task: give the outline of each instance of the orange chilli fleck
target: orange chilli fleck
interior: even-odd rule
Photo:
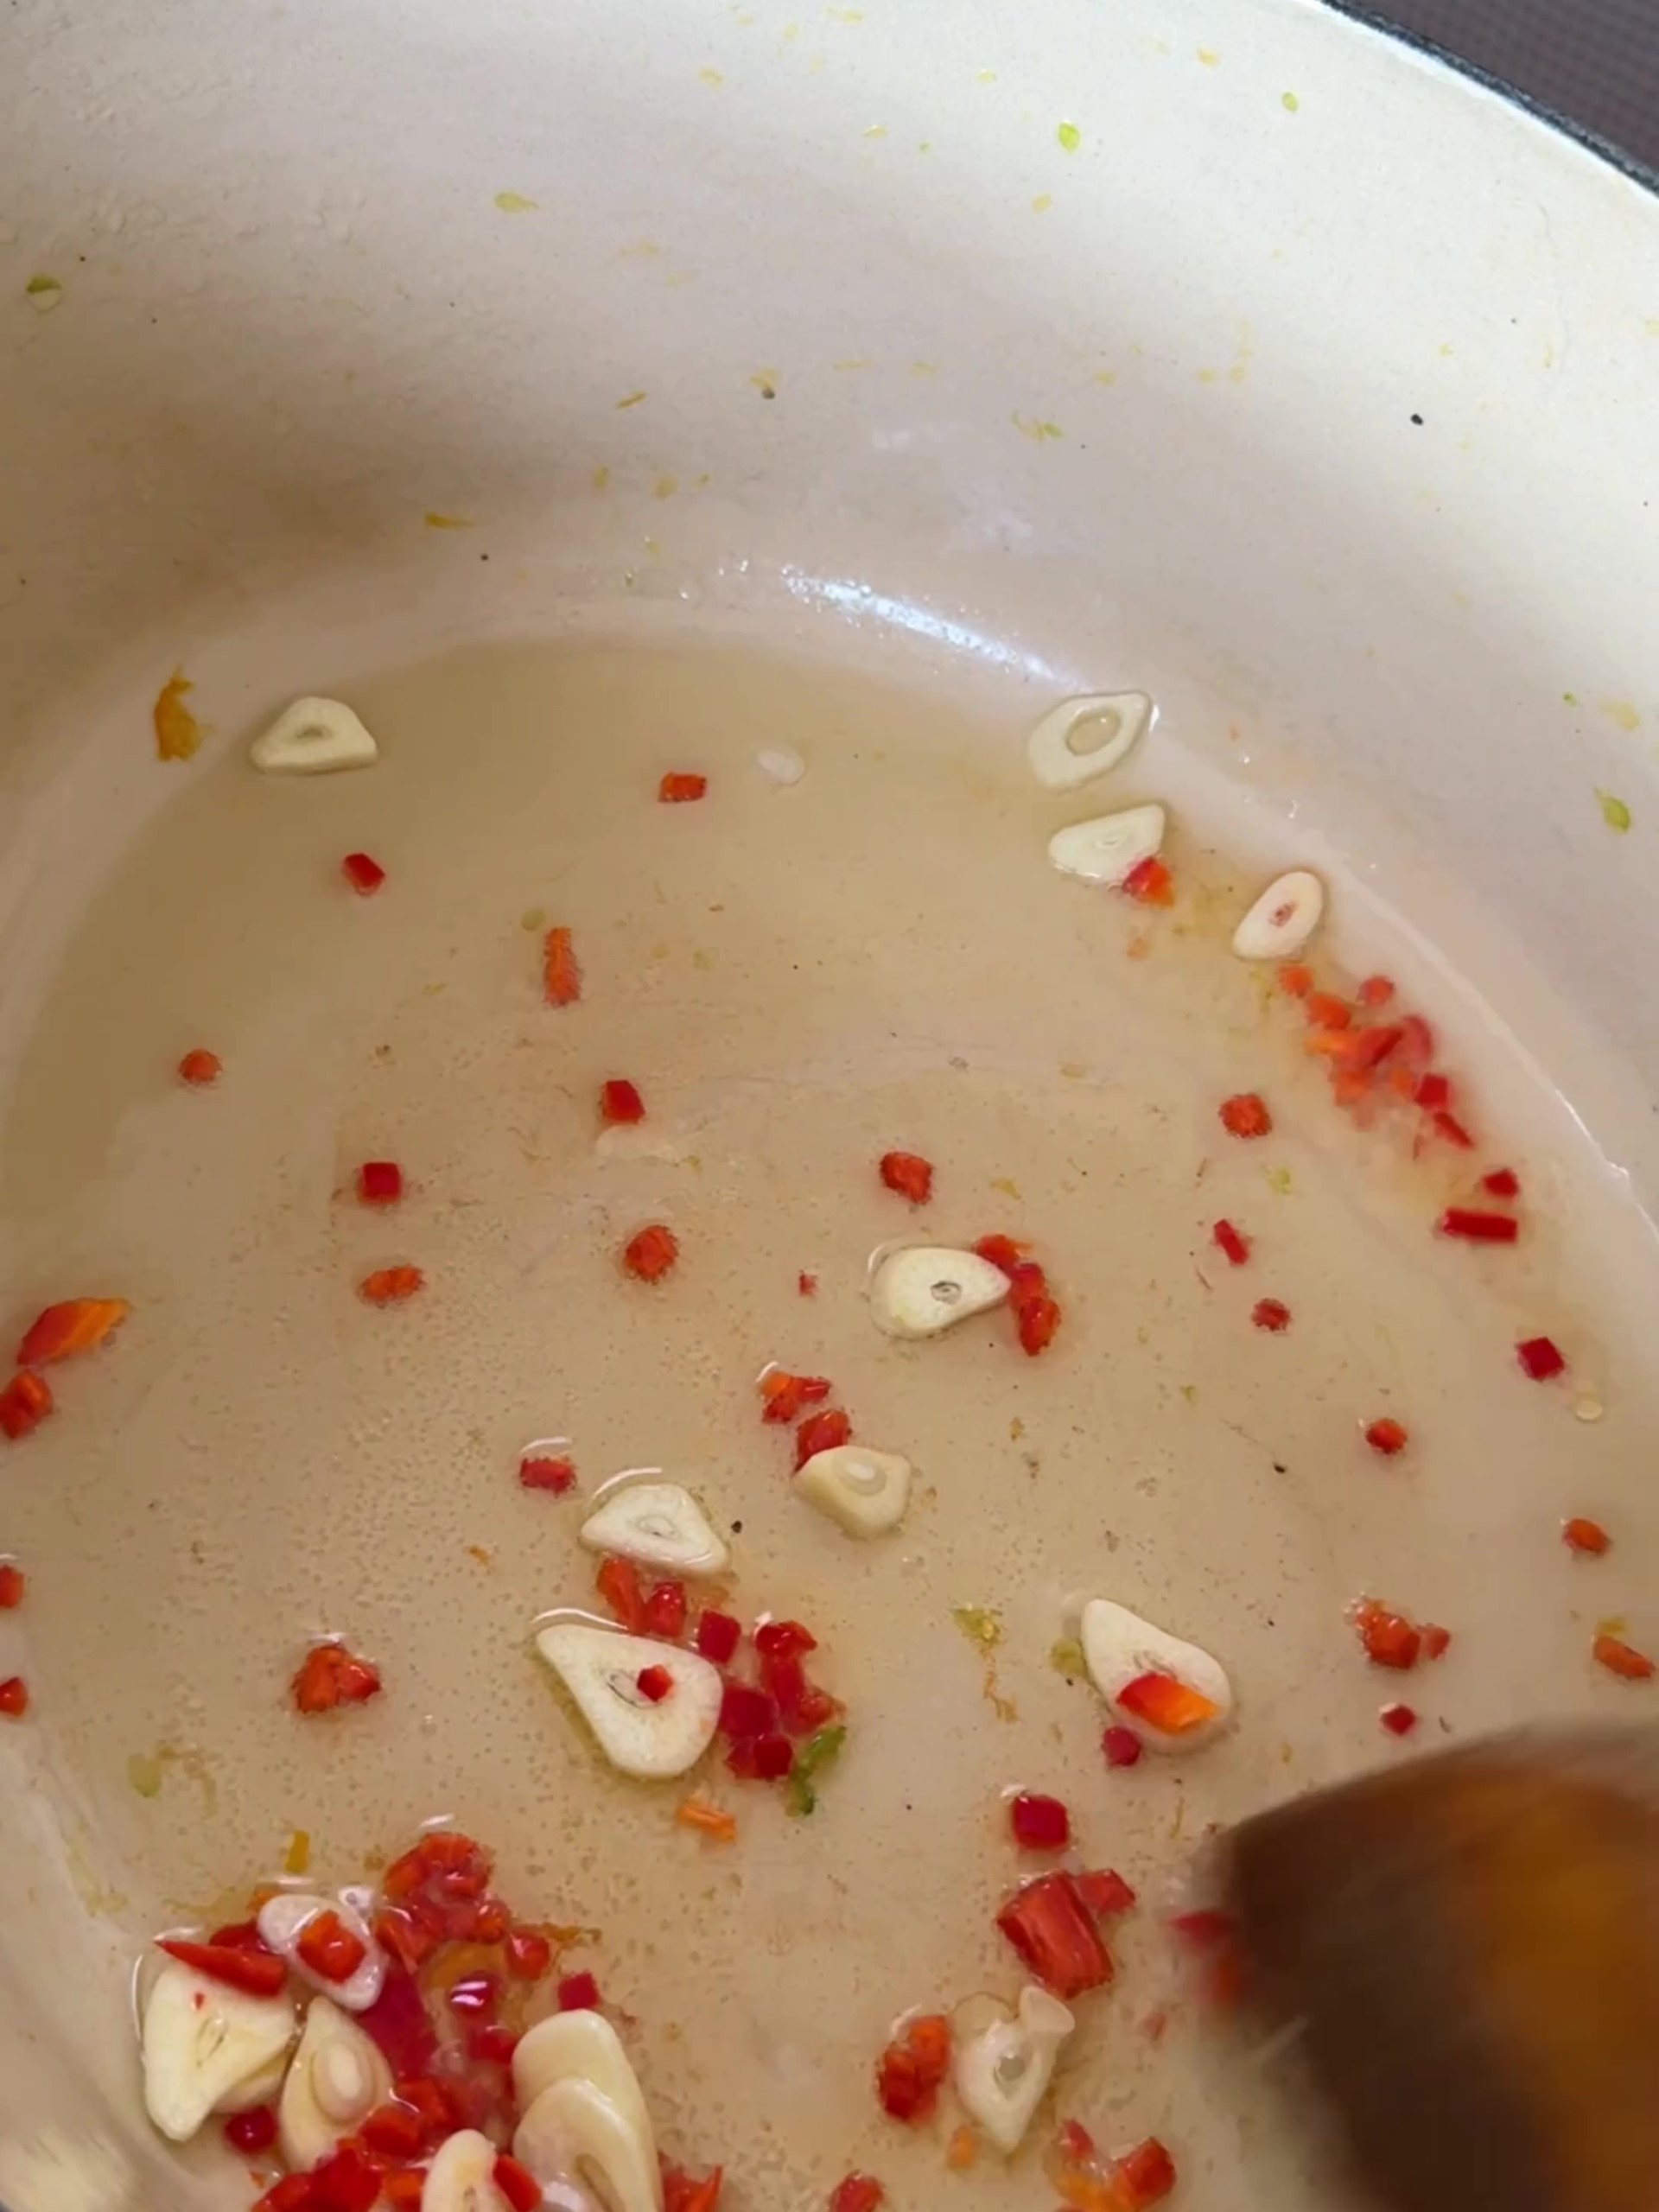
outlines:
[[[627,1272],[645,1282],[654,1283],[664,1278],[676,1266],[679,1254],[679,1242],[671,1230],[662,1224],[650,1224],[638,1232],[627,1243],[623,1253],[623,1265]]]

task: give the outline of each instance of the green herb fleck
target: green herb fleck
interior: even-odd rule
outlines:
[[[163,1778],[163,1761],[158,1755],[134,1753],[128,1758],[127,1774],[130,1787],[143,1797],[153,1799],[161,1794]]]
[[[499,211],[507,213],[517,213],[537,211],[539,203],[515,191],[505,190],[494,195],[494,204]]]
[[[64,289],[60,280],[47,274],[36,274],[29,279],[24,287],[25,295],[33,303],[37,313],[43,315],[53,311],[60,305],[64,296]]]
[[[974,1605],[963,1605],[953,1608],[952,1618],[957,1626],[982,1653],[988,1655],[1000,1646],[1003,1639],[1003,1628],[999,1616],[992,1609]]]
[[[1297,95],[1294,92],[1287,91],[1281,94],[1281,104],[1287,111],[1294,113],[1299,111],[1300,102]]]
[[[1181,1395],[1189,1405],[1196,1404],[1198,1397],[1198,1387],[1192,1383],[1186,1383],[1180,1386]]]
[[[1287,1166],[1280,1166],[1266,1169],[1264,1173],[1269,1187],[1280,1195],[1289,1195],[1293,1189],[1293,1179],[1291,1172]]]
[[[1570,690],[1563,692],[1562,696],[1564,702],[1575,707],[1580,703],[1576,694]]]
[[[1631,826],[1632,817],[1629,807],[1622,799],[1609,792],[1599,791],[1598,795],[1604,820],[1610,829],[1619,834],[1628,832]]]
[[[792,1817],[810,1816],[816,1809],[818,1801],[812,1778],[837,1758],[846,1743],[847,1729],[843,1724],[835,1724],[818,1730],[799,1747],[786,1789],[786,1809]]]
[[[1055,1671],[1069,1680],[1081,1678],[1086,1672],[1086,1662],[1081,1644],[1074,1638],[1060,1638],[1052,1646],[1049,1655],[1049,1663]]]
[[[1057,138],[1063,149],[1069,153],[1076,152],[1080,146],[1082,135],[1078,127],[1070,121],[1062,121],[1057,129]]]

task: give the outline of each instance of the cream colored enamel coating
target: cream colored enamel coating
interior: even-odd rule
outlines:
[[[891,1532],[900,1524],[909,1503],[912,1473],[911,1463],[902,1456],[851,1444],[824,1450],[812,1455],[795,1475],[795,1491],[850,1535],[865,1540]]]
[[[1077,823],[1058,832],[1049,840],[1048,856],[1055,869],[1108,888],[1120,887],[1136,867],[1160,852],[1166,829],[1165,810],[1156,804],[1146,804]]]
[[[293,1974],[346,2011],[361,2012],[372,2005],[379,1995],[385,1979],[386,1961],[361,1910],[344,1897],[331,1897],[299,1891],[283,1891],[266,1900],[257,1916],[261,1939],[286,1960]],[[346,1927],[365,1944],[365,1955],[346,1980],[334,1982],[316,1973],[300,1955],[299,1942],[306,1927],[319,1913],[334,1910]]]
[[[1319,878],[1307,870],[1295,870],[1276,878],[1255,899],[1236,928],[1231,944],[1236,955],[1247,960],[1292,959],[1307,945],[1320,925],[1325,906],[1325,888]]]
[[[937,1247],[906,1247],[889,1254],[877,1265],[869,1285],[872,1315],[884,1333],[900,1338],[920,1339],[936,1336],[1007,1300],[1009,1279],[999,1269],[971,1251]]]
[[[663,2191],[660,2170],[652,2134],[589,2080],[566,2077],[543,2091],[523,2117],[513,2139],[513,2154],[543,2184],[569,2181],[595,2193],[609,2212],[662,2212]]]
[[[600,2091],[633,2128],[649,2137],[651,2127],[648,2110],[638,2077],[613,2024],[598,2012],[583,2010],[550,2015],[525,2033],[514,2051],[512,2064],[514,2092],[520,2111],[527,2113],[545,2091],[563,2080],[582,2080]]]
[[[1232,1717],[1235,1696],[1226,1671],[1209,1652],[1158,1627],[1115,1601],[1096,1598],[1084,1606],[1079,1627],[1084,1657],[1091,1681],[1119,1719],[1134,1727],[1149,1749],[1174,1755],[1192,1752],[1207,1745],[1227,1728]],[[1165,1733],[1115,1702],[1124,1688],[1142,1675],[1166,1673],[1205,1697],[1218,1708],[1215,1716],[1178,1735]]]
[[[540,1656],[561,1679],[610,1763],[622,1773],[645,1779],[671,1778],[687,1772],[706,1751],[715,1732],[722,1694],[721,1676],[705,1659],[680,1647],[576,1623],[558,1623],[538,1632],[536,1641]],[[639,1673],[652,1666],[666,1669],[674,1687],[660,1701],[652,1701],[636,1687]]]
[[[1027,741],[1027,758],[1039,782],[1053,790],[1071,790],[1109,772],[1124,760],[1147,728],[1153,713],[1152,701],[1142,692],[1093,695],[1063,702],[1039,720]]]
[[[957,2094],[969,2117],[1001,2152],[1011,2155],[1023,2139],[1052,2077],[1059,2050],[1077,2024],[1071,2012],[1048,1992],[1033,1983],[1023,1987],[1014,2012],[994,1999],[994,2017],[979,2017],[990,2007],[959,2008],[952,2056],[952,2076]]]
[[[422,2193],[420,2212],[511,2212],[511,2206],[493,2179],[498,2152],[495,2144],[482,2133],[471,2129],[459,2131],[447,2139],[430,2160]]]
[[[145,2004],[141,2032],[144,2101],[150,2119],[163,2135],[178,2143],[189,2139],[212,2113],[238,2109],[251,2085],[264,2086],[294,2037],[295,2008],[286,1997],[260,1998],[245,1994],[169,1960],[156,1974]]]
[[[677,1575],[711,1576],[723,1573],[730,1560],[729,1550],[696,1499],[679,1484],[640,1482],[621,1484],[582,1524],[579,1540],[592,1551],[613,1554]]]
[[[300,2040],[285,2075],[277,2107],[280,2145],[284,2160],[294,2171],[308,2171],[334,2150],[368,2112],[391,2094],[392,2079],[390,2068],[373,2040],[343,2011],[320,1994],[308,2005]]]
[[[266,774],[306,776],[329,773],[373,765],[378,757],[378,744],[353,710],[337,701],[313,697],[297,700],[253,741],[249,755],[255,768]]]

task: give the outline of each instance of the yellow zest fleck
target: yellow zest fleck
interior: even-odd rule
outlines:
[[[292,1876],[304,1875],[308,1870],[311,1858],[311,1839],[308,1831],[297,1829],[292,1833],[284,1859],[284,1873]]]
[[[1627,733],[1634,733],[1640,727],[1640,715],[1633,702],[1627,699],[1605,699],[1600,703],[1600,711],[1618,727]]]
[[[1604,821],[1610,829],[1619,834],[1628,832],[1631,826],[1632,819],[1630,809],[1622,799],[1609,792],[1599,791],[1598,796]]]
[[[60,280],[48,275],[38,274],[29,278],[24,288],[25,296],[30,300],[37,314],[48,314],[60,305],[64,296],[64,289]]]
[[[607,466],[601,465],[593,471],[591,481],[593,488],[596,491],[602,491],[607,487],[611,480],[611,471]]]
[[[1202,65],[1207,67],[1214,67],[1219,65],[1221,58],[1219,52],[1201,47],[1197,49],[1197,57]]]
[[[1035,196],[1031,203],[1033,212],[1041,213],[1048,212],[1053,204],[1052,194],[1045,193]]]
[[[1106,388],[1114,385],[1117,380],[1118,372],[1115,370],[1106,370],[1095,372],[1092,381]]]
[[[477,525],[470,518],[429,511],[424,513],[423,518],[425,527],[439,531],[454,531],[469,529]]]
[[[679,487],[677,477],[671,474],[664,474],[657,480],[653,487],[654,496],[660,500],[664,500],[675,495]]]
[[[1073,153],[1077,150],[1081,143],[1082,135],[1080,129],[1074,124],[1069,121],[1063,121],[1058,125],[1057,135],[1058,142],[1063,149],[1069,153]]]
[[[160,1794],[163,1778],[163,1762],[160,1755],[136,1753],[130,1755],[127,1763],[127,1775],[130,1785],[141,1796],[152,1800]]]
[[[1052,1669],[1068,1680],[1080,1679],[1086,1674],[1086,1663],[1082,1646],[1077,1639],[1069,1637],[1058,1639],[1051,1648],[1048,1662]]]
[[[861,135],[866,138],[869,139],[884,138],[887,134],[887,125],[877,124],[868,127]]]
[[[1023,416],[1015,410],[1011,418],[1014,425],[1022,434],[1036,442],[1063,439],[1064,432],[1057,423],[1038,418]]]
[[[677,1806],[675,1817],[677,1823],[719,1842],[728,1843],[735,1841],[739,1826],[733,1815],[695,1795]]]
[[[1186,1383],[1180,1386],[1180,1395],[1190,1406],[1198,1403],[1198,1385]]]
[[[1010,1178],[1000,1177],[992,1179],[990,1187],[1018,1202],[1021,1202],[1021,1193],[1016,1183]]]
[[[1289,1195],[1293,1189],[1293,1180],[1291,1170],[1287,1166],[1281,1166],[1269,1168],[1264,1171],[1268,1185],[1278,1195]]]
[[[500,192],[494,195],[494,206],[504,213],[514,214],[537,211],[538,203],[518,193],[508,190]]]
[[[752,385],[758,390],[764,398],[772,399],[776,397],[779,373],[775,369],[764,368],[751,375],[749,380]]]
[[[704,67],[698,71],[699,80],[706,85],[717,87],[724,84],[724,79],[722,73],[710,67]]]
[[[1003,1639],[1003,1630],[1000,1618],[993,1609],[974,1605],[963,1605],[952,1609],[952,1618],[960,1630],[982,1653],[989,1653],[1000,1646]]]
[[[945,2153],[945,2162],[948,2169],[953,2171],[967,2171],[976,2164],[978,2157],[978,2141],[972,2126],[963,2124],[956,2128],[949,2139]]]
[[[1286,111],[1294,113],[1299,111],[1300,103],[1298,97],[1294,92],[1287,91],[1281,94],[1281,104]]]
[[[527,932],[539,931],[546,926],[546,914],[543,909],[537,907],[528,910],[521,916],[520,927]]]
[[[996,81],[996,73],[993,70],[985,67],[976,73],[976,82],[990,83]]]
[[[194,689],[194,683],[186,678],[179,669],[162,688],[155,702],[152,716],[158,758],[163,760],[188,760],[195,754],[207,732],[182,702],[185,696]]]
[[[647,393],[642,390],[634,392],[616,403],[616,411],[621,411],[643,403],[647,398]]]
[[[476,1544],[469,1544],[467,1548],[469,1555],[483,1567],[491,1567],[493,1564],[493,1554],[487,1548]]]
[[[1570,690],[1563,691],[1562,697],[1564,702],[1576,708],[1580,703],[1577,695]]]

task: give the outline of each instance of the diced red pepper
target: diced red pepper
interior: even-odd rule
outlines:
[[[723,2168],[716,2166],[699,2181],[676,2165],[664,2164],[662,2172],[664,2196],[664,2212],[717,2212],[723,2185]]]
[[[364,1703],[382,1692],[381,1676],[373,1664],[355,1656],[342,1643],[331,1641],[315,1645],[307,1654],[291,1684],[295,1705],[302,1713],[313,1714],[330,1711],[344,1705]]]
[[[797,1470],[819,1452],[841,1446],[851,1440],[853,1431],[849,1416],[841,1408],[829,1408],[810,1415],[801,1422],[797,1431]]]
[[[1071,1840],[1070,1813],[1062,1801],[1042,1794],[1021,1792],[1011,1800],[1009,1808],[1012,1834],[1020,1848],[1038,1853],[1067,1849]]]
[[[1630,1681],[1645,1681],[1654,1677],[1656,1666],[1652,1659],[1612,1635],[1604,1632],[1595,1637],[1592,1645],[1592,1656],[1600,1666],[1620,1679]]]
[[[93,1349],[101,1344],[131,1311],[130,1302],[121,1299],[81,1298],[48,1306],[37,1318],[22,1340],[16,1363],[22,1369],[37,1368]]]
[[[1437,1134],[1459,1149],[1473,1150],[1475,1142],[1473,1136],[1461,1121],[1446,1110],[1438,1109],[1430,1116],[1431,1123]]]
[[[1426,1623],[1421,1625],[1421,1631],[1423,1659],[1432,1662],[1442,1657],[1452,1640],[1451,1631],[1437,1624]]]
[[[1128,872],[1121,887],[1125,894],[1140,903],[1160,907],[1168,907],[1175,903],[1173,873],[1160,856],[1152,855],[1142,859]]]
[[[1112,1981],[1116,1969],[1072,1875],[1063,1871],[1046,1874],[1022,1886],[1007,1901],[996,1916],[996,1925],[1040,1981],[1064,2001]]]
[[[815,1296],[819,1287],[817,1275],[804,1270],[798,1274],[798,1293],[804,1297]]]
[[[1304,1003],[1305,1014],[1310,1027],[1326,1031],[1339,1031],[1347,1029],[1352,1022],[1352,1010],[1346,1001],[1335,995],[1327,992],[1315,991],[1308,995]]]
[[[775,1700],[766,1692],[741,1683],[728,1682],[724,1688],[718,1724],[722,1733],[736,1740],[752,1739],[776,1728],[778,1715]]]
[[[1249,1259],[1251,1246],[1230,1220],[1222,1219],[1215,1223],[1212,1230],[1212,1241],[1224,1253],[1232,1266],[1243,1266]]]
[[[582,995],[582,976],[574,950],[573,932],[569,927],[557,926],[548,931],[543,944],[543,987],[545,1001],[550,1006],[563,1007],[578,1001]]]
[[[0,1393],[0,1432],[15,1442],[29,1436],[54,1409],[53,1392],[43,1377],[28,1370],[17,1373]]]
[[[1562,1537],[1568,1548],[1576,1554],[1592,1556],[1601,1556],[1610,1549],[1611,1540],[1605,1529],[1592,1520],[1574,1516],[1563,1524]]]
[[[394,2212],[420,2212],[425,2189],[425,2168],[416,2165],[383,2172],[381,2183],[382,2201]]]
[[[741,1640],[741,1624],[734,1618],[711,1609],[702,1612],[698,1621],[696,1640],[698,1653],[718,1666],[725,1666],[734,1655]]]
[[[828,2212],[875,2212],[886,2201],[887,2193],[884,2185],[872,2176],[853,2171],[836,2184],[829,2199]]]
[[[518,1928],[512,1930],[504,1942],[505,1961],[508,1974],[514,1979],[528,1981],[540,1980],[549,1970],[552,1962],[552,1946],[548,1937],[534,1929]]]
[[[0,1562],[0,1610],[14,1610],[22,1604],[26,1592],[26,1578],[23,1573],[14,1562]]]
[[[1304,964],[1293,963],[1282,965],[1278,970],[1277,978],[1278,988],[1285,994],[1297,999],[1306,999],[1313,988],[1314,978],[1313,969]]]
[[[753,1738],[748,1747],[753,1772],[756,1778],[766,1782],[783,1780],[792,1771],[795,1761],[794,1749],[786,1736],[771,1731]]]
[[[1263,1298],[1256,1302],[1252,1310],[1251,1319],[1255,1327],[1272,1332],[1281,1332],[1288,1327],[1292,1318],[1290,1311],[1283,1302],[1274,1298]]]
[[[340,1983],[348,1980],[367,1955],[367,1947],[359,1935],[346,1923],[335,1909],[327,1908],[305,1923],[296,1944],[296,1957],[325,1980]]]
[[[1517,1358],[1523,1371],[1531,1380],[1542,1381],[1553,1379],[1566,1371],[1567,1363],[1551,1338],[1542,1336],[1520,1342],[1516,1347]]]
[[[884,2110],[894,2118],[911,2124],[931,2117],[937,2105],[938,2091],[949,2068],[951,2040],[949,2021],[942,2016],[922,2016],[907,2022],[902,2032],[882,2053],[876,2068],[878,2096]]]
[[[674,1232],[664,1224],[652,1224],[638,1231],[625,1248],[622,1262],[627,1272],[646,1283],[657,1283],[674,1268],[679,1255],[679,1243]]]
[[[1440,1233],[1449,1237],[1490,1243],[1514,1243],[1517,1239],[1520,1227],[1516,1217],[1454,1205],[1445,1210],[1437,1224]]]
[[[1399,1671],[1408,1671],[1416,1666],[1421,1651],[1421,1634],[1407,1618],[1366,1599],[1355,1611],[1355,1623],[1368,1659],[1375,1665]]]
[[[409,1913],[396,1906],[383,1907],[375,1917],[373,1930],[378,1944],[411,1973],[431,1954],[439,1938]]]
[[[1406,1704],[1396,1702],[1382,1707],[1379,1713],[1381,1724],[1386,1731],[1402,1737],[1412,1732],[1418,1724],[1419,1716],[1414,1708]]]
[[[260,2104],[230,2115],[223,2123],[223,2135],[231,2147],[244,2156],[255,2156],[268,2150],[276,2141],[277,2131],[276,2115],[270,2104]]]
[[[1344,1071],[1364,1074],[1379,1067],[1392,1056],[1403,1040],[1404,1030],[1400,1025],[1376,1025],[1349,1031],[1338,1058]]]
[[[308,2173],[283,2174],[256,2202],[251,2212],[306,2212],[312,2203],[312,2176]]]
[[[787,1619],[766,1621],[756,1628],[753,1638],[757,1652],[768,1658],[804,1655],[818,1648],[816,1637],[800,1623]]]
[[[1375,975],[1363,979],[1357,988],[1357,996],[1362,1005],[1373,1008],[1379,1007],[1391,1001],[1395,994],[1395,986],[1392,979],[1382,975]]]
[[[420,2114],[410,2106],[400,2101],[384,2104],[375,2108],[361,2121],[358,2132],[369,2149],[386,2157],[407,2159],[416,2157],[423,2147],[427,2132]]]
[[[1017,1338],[1027,1357],[1038,1357],[1051,1344],[1063,1318],[1060,1306],[1049,1292],[1043,1269],[1028,1262],[1020,1262],[1011,1274],[1010,1304],[1015,1317]]]
[[[214,1084],[223,1071],[223,1064],[218,1055],[204,1048],[193,1048],[181,1058],[176,1071],[181,1081],[192,1087],[208,1087]]]
[[[528,2170],[512,2156],[503,2153],[496,2158],[493,2170],[493,2178],[496,2188],[506,2200],[512,2212],[538,2212],[543,2202],[543,2186]]]
[[[420,2104],[411,2083],[429,2072],[437,2052],[437,2040],[418,1982],[401,1965],[390,1961],[379,1994],[372,2005],[355,2016],[359,2025],[371,2036],[388,2062],[403,2101]],[[442,2132],[448,2133],[454,2124],[445,2108],[442,2123]],[[428,2085],[430,2094],[436,2096],[435,2085]]]
[[[1114,2164],[1112,2171],[1113,2195],[1124,2212],[1141,2212],[1171,2194],[1179,2178],[1172,2156],[1157,2138],[1148,2138]]]
[[[558,2009],[563,2012],[599,2009],[601,2000],[599,1987],[594,1975],[588,1970],[562,1979],[557,1985],[556,1994]]]
[[[885,1186],[906,1198],[912,1205],[925,1205],[931,1195],[933,1166],[924,1157],[910,1153],[893,1151],[884,1154],[880,1162],[880,1176]]]
[[[346,855],[342,862],[342,871],[351,888],[360,896],[373,895],[385,880],[385,870],[365,852],[355,852]]]
[[[423,1288],[424,1276],[421,1268],[414,1265],[402,1264],[372,1271],[359,1286],[359,1295],[367,1302],[382,1306],[408,1300]]]
[[[311,2173],[308,2212],[370,2212],[380,2194],[381,2177],[378,2169],[353,2143],[346,2142],[314,2168]]]
[[[1012,1278],[1015,1268],[1021,1264],[1024,1247],[1006,1235],[995,1233],[980,1238],[973,1248],[976,1255]]]
[[[1087,1909],[1098,1918],[1119,1916],[1133,1908],[1137,1901],[1135,1891],[1116,1869],[1088,1870],[1075,1876],[1077,1890]]]
[[[1143,1756],[1144,1747],[1141,1739],[1133,1730],[1121,1725],[1115,1724],[1107,1727],[1102,1738],[1102,1748],[1109,1768],[1118,1769],[1131,1767],[1138,1764]]]
[[[389,1205],[397,1203],[404,1196],[404,1179],[400,1165],[389,1161],[367,1161],[360,1165],[358,1173],[358,1193],[360,1202],[369,1205]]]
[[[1481,1186],[1491,1195],[1503,1200],[1515,1200],[1521,1193],[1521,1185],[1518,1175],[1511,1168],[1501,1167],[1487,1173],[1480,1178]]]
[[[645,1597],[637,1567],[631,1560],[614,1556],[605,1558],[596,1575],[596,1589],[622,1627],[632,1634],[644,1634],[646,1627]]]
[[[1269,1134],[1273,1127],[1271,1116],[1263,1100],[1255,1093],[1236,1094],[1224,1101],[1219,1109],[1219,1118],[1229,1133],[1240,1139],[1259,1139]]]
[[[272,1952],[237,1946],[196,1942],[177,1939],[161,1939],[157,1947],[179,1962],[205,1976],[245,1993],[265,1997],[275,1996],[282,1991],[288,1974],[284,1961]]]
[[[1364,1432],[1364,1440],[1375,1451],[1383,1456],[1395,1457],[1403,1450],[1408,1441],[1408,1433],[1398,1421],[1391,1417],[1382,1417],[1370,1423]]]
[[[659,785],[658,799],[661,804],[683,804],[701,800],[707,792],[708,779],[699,772],[671,772],[664,775]]]
[[[1188,1733],[1215,1718],[1220,1709],[1215,1703],[1168,1672],[1152,1670],[1134,1679],[1116,1694],[1113,1702],[1162,1734],[1179,1735]]]
[[[636,1687],[643,1696],[654,1704],[662,1702],[669,1696],[674,1687],[673,1676],[670,1669],[660,1664],[653,1664],[640,1669],[635,1678]]]
[[[469,2028],[465,2037],[465,2048],[469,2057],[486,2064],[510,2065],[521,2036],[499,2022],[490,2022]]]
[[[29,1693],[23,1677],[14,1675],[0,1681],[0,1714],[10,1719],[22,1718],[27,1712],[29,1702]]]
[[[830,1396],[833,1384],[826,1378],[799,1376],[772,1367],[761,1376],[759,1386],[763,1398],[762,1419],[766,1423],[793,1425],[806,1407],[823,1402]]]
[[[683,1583],[671,1580],[654,1585],[645,1598],[645,1615],[646,1633],[666,1641],[677,1642],[684,1633],[688,1611],[686,1591]]]
[[[527,1489],[546,1491],[558,1496],[568,1494],[575,1484],[576,1472],[573,1462],[567,1458],[531,1455],[521,1459],[518,1471],[519,1484]]]
[[[606,1081],[601,1086],[600,1105],[601,1122],[606,1127],[636,1124],[645,1119],[645,1107],[640,1093],[633,1083],[628,1080],[613,1078]]]
[[[1450,1081],[1442,1074],[1432,1071],[1423,1075],[1417,1083],[1415,1092],[1415,1103],[1431,1113],[1446,1109],[1452,1094]]]

